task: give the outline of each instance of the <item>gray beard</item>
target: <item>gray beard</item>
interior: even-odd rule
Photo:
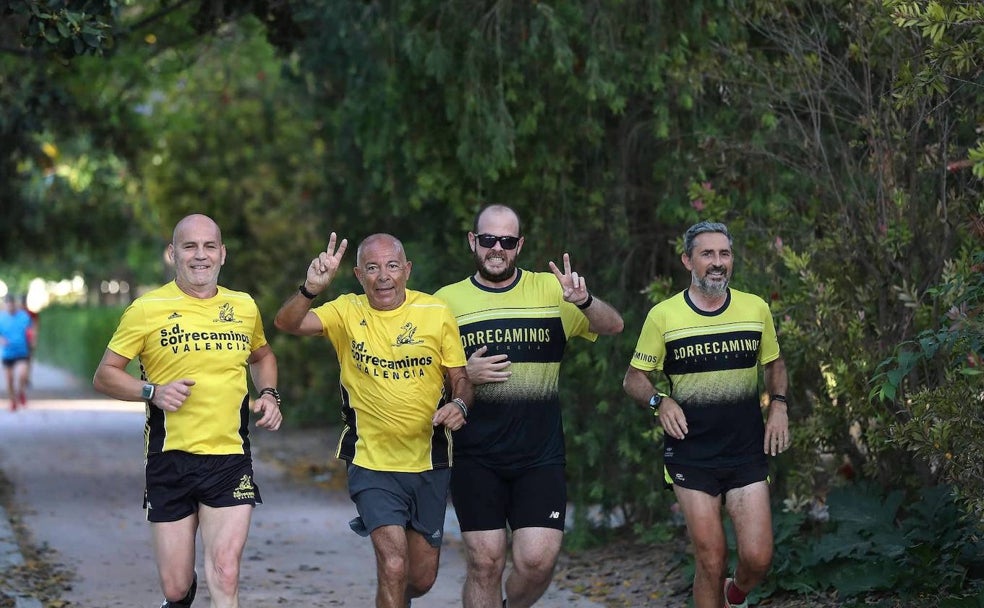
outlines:
[[[726,279],[722,282],[718,283],[712,283],[705,278],[697,277],[695,273],[692,272],[692,276],[694,284],[700,292],[706,296],[714,298],[722,296],[726,294],[731,279]]]

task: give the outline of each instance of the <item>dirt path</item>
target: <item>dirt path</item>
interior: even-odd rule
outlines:
[[[5,394],[0,411],[0,467],[13,487],[8,489],[7,510],[34,549],[43,547],[46,561],[53,561],[71,577],[71,590],[59,598],[74,608],[107,608],[160,605],[160,596],[150,549],[149,530],[141,511],[143,406],[96,398],[86,386],[55,370],[38,366],[27,411],[7,412]],[[331,439],[314,433],[270,434],[262,430],[254,433],[256,478],[265,502],[257,509],[242,568],[242,605],[257,608],[288,606],[320,607],[371,606],[376,582],[370,543],[350,531],[347,524],[355,511],[338,478],[332,480],[330,466],[315,476],[321,483],[300,480],[290,470],[297,465],[297,452],[311,453],[310,463],[330,461]],[[458,606],[464,566],[452,518],[437,585],[414,606]],[[600,608],[600,604],[554,586],[538,605],[544,608]],[[195,606],[208,606],[208,590],[201,588]],[[12,582],[9,573],[0,572],[0,591]]]

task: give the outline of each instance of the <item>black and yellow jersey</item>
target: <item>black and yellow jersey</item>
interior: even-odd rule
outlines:
[[[698,309],[684,291],[654,306],[648,314],[630,364],[643,371],[660,370],[670,379],[672,396],[682,407],[687,418],[688,433],[682,441],[665,435],[664,462],[705,467],[734,467],[763,458],[764,426],[760,402],[758,366],[779,359],[780,352],[773,320],[767,304],[758,296],[730,289],[725,303],[719,310],[708,312]]]
[[[455,457],[460,460],[468,459],[494,468],[515,469],[565,463],[563,427],[558,391],[559,373],[568,339],[575,336],[594,341],[598,336],[589,331],[589,323],[583,312],[564,300],[561,285],[553,274],[518,270],[516,280],[502,288],[487,288],[471,277],[439,289],[434,295],[448,302],[457,320],[467,357],[483,345],[489,348],[484,356],[503,354],[509,356],[511,377],[505,382],[480,384],[475,387],[475,402],[470,412],[467,425],[455,433]]]
[[[125,311],[118,327],[108,346],[109,350],[128,359],[139,359],[142,377],[150,383],[165,384],[185,377],[195,381],[189,397],[177,412],[166,412],[148,403],[145,430],[145,452],[150,453],[178,450],[195,454],[249,454],[247,362],[253,351],[267,344],[259,311],[250,295],[219,286],[217,296],[201,299],[186,295],[173,281],[136,299]]]
[[[386,311],[372,309],[365,295],[345,294],[312,310],[321,321],[324,335],[331,341],[339,361],[343,419],[345,424],[336,453],[337,457],[371,470],[397,472],[416,472],[449,467],[452,461],[450,432],[444,426],[434,427],[431,418],[444,401],[444,369],[464,367],[466,362],[458,337],[458,328],[446,304],[430,295],[408,289],[406,301],[397,309]]]

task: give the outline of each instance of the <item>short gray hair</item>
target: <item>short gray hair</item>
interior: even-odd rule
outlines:
[[[727,227],[724,223],[707,221],[705,220],[693,225],[686,230],[684,237],[684,251],[688,258],[692,257],[692,253],[695,239],[701,234],[708,233],[720,233],[725,235],[728,239],[729,247],[733,247],[733,242],[732,237]]]

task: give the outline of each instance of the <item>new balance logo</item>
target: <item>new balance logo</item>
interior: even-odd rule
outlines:
[[[560,513],[556,511],[552,511],[549,516],[550,519],[559,519],[560,515]]]

